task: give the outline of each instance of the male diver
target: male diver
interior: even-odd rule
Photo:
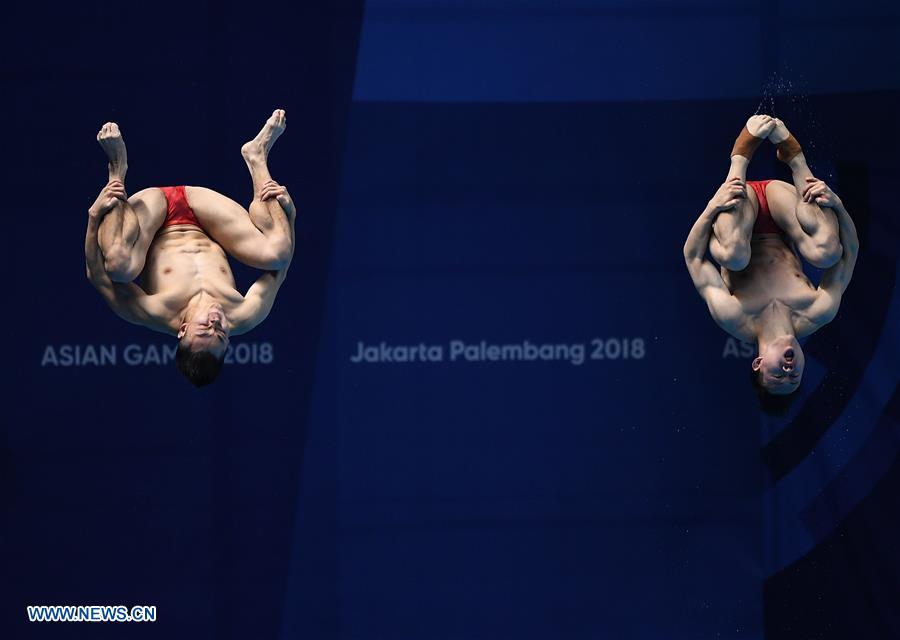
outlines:
[[[127,197],[124,182],[128,166],[125,144],[116,123],[106,123],[96,137],[109,159],[109,181],[88,211],[85,251],[87,277],[117,315],[129,322],[178,337],[176,363],[179,370],[198,387],[212,382],[220,371],[230,337],[248,332],[267,317],[293,257],[295,207],[287,190],[272,179],[267,166],[268,152],[286,127],[284,110],[276,110],[255,137],[240,149],[252,177],[253,199],[247,210],[233,200],[208,188],[187,186],[148,188]],[[237,289],[225,252],[245,264],[265,271],[243,296]]]
[[[753,375],[763,403],[794,392],[801,382],[805,361],[798,339],[816,331],[834,318],[855,267],[859,245],[856,229],[840,198],[822,181],[814,177],[796,139],[781,120],[765,115],[751,116],[734,144],[728,176],[693,226],[684,246],[684,257],[694,285],[707,304],[713,318],[719,326],[737,339],[758,344],[758,355],[751,363]],[[755,149],[767,138],[777,149],[777,158],[787,164],[792,172],[793,185],[776,180],[746,182],[747,167]],[[799,256],[824,271],[816,288],[803,273]],[[719,267],[706,257],[707,247]]]

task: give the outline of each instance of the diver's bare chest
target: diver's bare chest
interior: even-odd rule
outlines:
[[[200,278],[215,281],[221,281],[233,283],[233,275],[227,262],[223,259],[218,259],[214,256],[193,257],[189,254],[176,255],[170,256],[162,256],[147,265],[154,277],[160,281],[185,281]]]
[[[755,315],[771,304],[776,301],[795,311],[804,311],[817,299],[815,289],[804,273],[796,256],[775,253],[774,255],[761,255],[750,263],[747,268],[739,272],[727,272],[726,282],[735,297],[740,301],[746,314]]]
[[[234,278],[224,253],[217,247],[200,247],[190,244],[179,243],[174,246],[156,247],[155,251],[149,252],[142,279],[148,292],[163,293],[170,293],[178,297],[191,296],[201,290],[228,298],[238,295],[235,289]]]

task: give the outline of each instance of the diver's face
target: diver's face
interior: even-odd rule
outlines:
[[[785,337],[776,340],[769,344],[765,352],[753,361],[753,369],[760,372],[760,384],[770,393],[779,395],[791,393],[797,389],[801,380],[805,363],[805,357],[799,344],[795,337]]]
[[[203,309],[199,309],[187,322],[182,325],[177,337],[192,351],[206,351],[217,357],[222,357],[229,343],[229,336],[230,326],[222,308],[220,304],[214,303]]]

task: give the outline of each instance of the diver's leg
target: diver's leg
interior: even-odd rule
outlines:
[[[747,194],[734,208],[719,213],[714,221],[709,244],[710,252],[719,265],[724,267],[731,271],[740,271],[748,266],[751,255],[750,242],[758,208],[755,196],[751,190],[747,190]]]
[[[758,208],[755,196],[749,192],[738,206],[718,214],[712,228],[710,239],[710,252],[719,264],[732,271],[739,271],[745,268],[749,263],[751,253],[750,242]],[[774,119],[764,115],[751,117],[737,138],[732,151],[730,168],[725,182],[735,177],[745,183],[747,168],[754,151],[769,134],[774,127]]]
[[[272,178],[269,172],[267,158],[272,145],[286,128],[286,119],[284,110],[277,109],[254,138],[242,146],[241,151],[251,175],[253,190],[253,199],[248,207],[250,217],[256,227],[265,234],[282,258],[281,262],[289,261],[294,247],[294,226],[296,214],[295,206],[286,190],[280,187]]]
[[[793,186],[775,180],[767,186],[767,197],[773,219],[794,241],[801,255],[813,265],[819,268],[828,268],[839,260],[842,253],[837,219],[832,209],[820,207],[815,201],[805,202],[802,196],[808,185],[807,179],[813,176],[799,144],[781,120],[776,119],[776,125],[769,139],[776,145],[778,158],[791,168]]]
[[[104,218],[99,228],[98,239],[107,273],[113,282],[129,282],[135,279],[143,269],[148,248],[165,217],[166,205],[165,197],[159,189],[151,188],[139,192],[128,198],[127,202],[120,202]],[[109,180],[120,180],[124,184],[128,166],[126,148],[120,131],[116,123],[106,123],[98,133],[97,140],[107,155],[109,162],[108,166]]]
[[[273,185],[277,185],[271,178],[267,164],[267,156],[273,144],[285,129],[285,118],[283,110],[276,110],[266,122],[257,136],[242,147],[242,154],[251,173],[254,196],[248,210],[229,198],[212,190],[201,187],[186,187],[186,194],[190,205],[202,226],[227,252],[245,264],[262,269],[278,269],[289,259],[293,249],[293,226],[296,210],[289,198],[273,196]]]

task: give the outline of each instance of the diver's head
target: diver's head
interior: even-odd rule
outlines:
[[[214,381],[221,369],[229,342],[229,334],[230,326],[221,305],[215,301],[194,310],[190,315],[186,315],[177,335],[179,342],[175,359],[178,370],[196,386],[201,387]]]
[[[805,364],[805,359],[801,346],[794,335],[783,335],[773,340],[760,349],[760,353],[752,362],[752,368],[757,375],[759,385],[769,393],[775,395],[785,395],[793,393],[799,387]]]

